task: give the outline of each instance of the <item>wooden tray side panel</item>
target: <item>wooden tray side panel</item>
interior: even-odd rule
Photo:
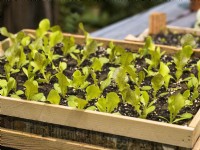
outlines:
[[[83,111],[70,108],[64,106],[50,105],[42,103],[11,99],[4,97],[0,97],[1,109],[1,114],[4,115],[11,116],[50,123],[73,127],[95,131],[119,135],[128,137],[141,139],[145,140],[154,141],[161,143],[185,147],[190,148],[192,147],[192,136],[194,128],[175,125],[147,120],[122,116],[115,115],[103,113],[90,111]]]
[[[61,150],[103,150],[101,149],[109,150],[107,149],[102,147],[89,145],[89,144],[74,142],[66,140],[56,139],[57,138],[43,137],[37,135],[31,134],[29,134],[12,130],[5,129],[1,129],[1,145],[3,146],[20,149],[27,150],[33,149],[34,150],[39,150],[43,149],[54,150],[58,149]]]
[[[193,137],[193,143],[192,141],[193,145],[192,143],[193,146],[196,142],[199,137],[200,139],[200,110],[199,110],[189,125],[190,127],[194,128]]]

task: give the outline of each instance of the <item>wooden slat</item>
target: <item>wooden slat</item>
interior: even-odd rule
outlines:
[[[26,133],[2,128],[0,129],[1,137],[1,145],[4,146],[18,149],[23,150],[46,150],[44,149],[53,150],[103,150],[101,149],[109,150],[107,149],[102,147],[90,145],[90,144],[81,143],[67,140],[63,140],[54,138],[46,137],[42,137],[37,135],[31,134]]]
[[[43,103],[27,101],[4,97],[0,96],[1,110],[1,114],[11,116],[34,120],[51,123],[80,128],[90,130],[113,134],[120,135],[128,137],[140,139],[173,145],[190,148],[192,147],[192,135],[194,128],[170,124],[148,120],[123,116],[115,115],[104,113],[92,111],[84,110],[77,110],[77,109],[64,106],[55,105],[51,105]]]
[[[200,150],[200,136],[199,138],[194,146],[192,150]]]
[[[164,30],[165,30],[166,26],[166,14],[164,13],[155,12],[153,13],[149,16],[149,33],[152,34],[157,34]]]
[[[152,8],[147,11],[143,12],[113,24],[92,33],[90,34],[94,37],[100,37],[118,39],[123,39],[129,34],[137,35],[141,33],[147,28],[148,28],[148,19],[149,15],[153,12],[159,12],[166,13],[167,17],[167,22],[170,23],[174,22],[174,21],[178,20],[187,16],[191,13],[189,9],[188,10],[189,4],[189,0],[185,0],[183,1],[169,1],[158,6]],[[182,21],[186,21],[187,23],[187,19]]]
[[[192,141],[193,145],[196,143],[196,142],[199,137],[200,139],[200,109],[193,119],[189,125],[190,127],[194,128],[193,137],[193,143]],[[199,149],[200,150],[200,146]]]

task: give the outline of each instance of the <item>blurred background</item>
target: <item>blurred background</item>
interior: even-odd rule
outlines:
[[[44,18],[49,18],[53,26],[54,25],[60,25],[64,32],[75,33],[79,33],[78,26],[79,22],[83,22],[85,27],[88,32],[92,32],[125,18],[146,10],[152,7],[161,3],[165,2],[165,0],[38,0],[0,0],[0,27],[5,26],[9,32],[15,33],[25,28],[36,29],[40,20]]]

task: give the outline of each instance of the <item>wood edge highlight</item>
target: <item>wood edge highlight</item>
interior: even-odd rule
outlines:
[[[84,143],[81,143],[73,141],[48,137],[44,137],[33,134],[22,132],[17,131],[3,128],[1,128],[1,145],[4,146],[13,148],[24,149],[33,149],[38,150],[42,148],[43,149],[49,148],[48,149],[48,150],[61,149],[66,150],[66,149],[70,150],[74,150],[78,149],[83,150],[103,150],[101,149],[110,150],[102,147]]]

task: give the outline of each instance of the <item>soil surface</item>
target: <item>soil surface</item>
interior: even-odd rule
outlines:
[[[160,33],[155,35],[151,35],[151,38],[152,36],[154,42],[157,44],[166,45],[180,47],[181,45],[181,38],[186,34],[180,33],[174,33],[169,31],[165,33]],[[200,48],[200,37],[193,34],[191,35],[193,36],[195,41],[196,41],[196,48]]]

